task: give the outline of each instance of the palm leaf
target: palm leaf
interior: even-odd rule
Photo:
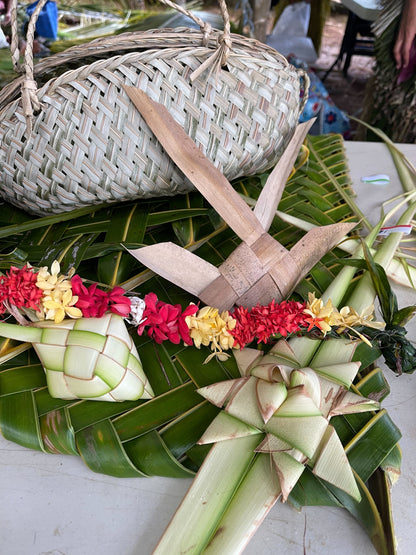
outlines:
[[[214,358],[204,365],[207,352],[174,344],[158,345],[132,331],[142,362],[156,395],[153,400],[116,403],[85,401],[65,401],[50,397],[46,387],[44,373],[32,348],[16,349],[16,343],[6,342],[0,352],[3,362],[0,368],[0,428],[7,439],[34,449],[79,455],[92,470],[116,476],[190,476],[196,471],[207,453],[207,448],[195,445],[203,432],[218,413],[218,409],[203,400],[196,388],[240,376],[233,357],[222,363]],[[110,287],[121,283],[144,294],[152,291],[165,301],[185,305],[195,299],[175,286],[152,274],[127,254],[124,248],[169,240],[196,252],[217,267],[241,242],[197,192],[185,196],[124,203],[120,205],[92,207],[65,214],[34,219],[9,205],[3,205],[8,217],[0,221],[0,265],[4,269],[13,261],[21,266],[27,261],[35,265],[50,264],[54,258],[61,260],[64,271],[73,265],[83,277]],[[298,170],[288,183],[278,210],[318,225],[343,221],[359,221],[360,215],[353,212],[352,191],[341,137],[337,136],[308,137],[311,156],[306,166]],[[336,418],[337,428],[361,479],[366,480],[394,450],[400,435],[386,415],[374,420],[372,414]],[[362,504],[351,504],[339,493],[327,487],[316,478],[305,477],[293,493],[292,501],[295,505],[318,504],[346,506],[365,526],[370,536],[388,534],[388,511],[383,508],[384,525],[369,493],[365,493]],[[342,267],[343,252],[338,247],[322,259],[298,287],[296,293],[303,296],[310,290],[323,291]],[[288,249],[303,235],[303,231],[275,216],[270,233]],[[267,174],[239,180],[233,185],[252,204],[258,198]],[[389,389],[378,373],[374,371],[367,376],[363,372],[357,387],[367,395],[369,390],[382,397]],[[382,435],[384,444],[377,453],[365,451],[368,464],[360,466],[366,444],[375,445]]]

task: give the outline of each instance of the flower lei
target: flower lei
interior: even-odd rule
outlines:
[[[135,326],[139,335],[145,333],[157,343],[168,341],[177,344],[181,342],[194,347],[209,346],[213,352],[207,361],[214,355],[223,361],[229,356],[224,352],[232,348],[241,349],[252,342],[267,343],[276,337],[286,337],[291,334],[310,333],[323,337],[329,332],[334,331],[339,334],[349,330],[361,339],[371,345],[366,337],[355,328],[361,326],[383,329],[385,323],[373,321],[373,306],[368,307],[362,314],[347,306],[338,311],[329,300],[325,303],[311,292],[307,302],[285,301],[278,303],[273,299],[268,305],[258,305],[250,309],[238,307],[231,311],[219,312],[217,308],[208,306],[202,307],[192,303],[183,310],[180,304],[174,305],[159,300],[155,293],[147,293],[143,299],[136,297],[126,297],[123,287],[115,287],[109,291],[103,291],[96,282],[87,287],[73,269],[66,275],[60,273],[60,264],[55,260],[50,269],[43,267],[36,271],[29,264],[20,269],[14,266],[4,275],[0,276],[0,315],[9,312],[15,316],[19,309],[31,320],[54,320],[58,325],[64,318],[101,317],[109,311],[119,315]]]

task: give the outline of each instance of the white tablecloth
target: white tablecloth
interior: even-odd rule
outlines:
[[[381,2],[378,0],[341,0],[342,4],[355,14],[362,19],[369,21],[374,21],[378,16],[379,12],[381,8]]]
[[[142,479],[119,479],[92,473],[78,457],[51,455],[29,450],[0,438],[0,555],[129,555],[149,555],[190,484],[190,480],[154,478]],[[332,508],[306,508],[299,513],[280,503],[275,505],[246,550],[247,555],[275,555],[279,553],[287,555],[369,555],[375,552],[365,533],[345,510]],[[416,497],[414,477],[416,473],[416,375],[395,376],[390,370],[385,370],[392,392],[383,404],[402,431],[403,475],[393,489],[393,499],[399,555],[408,555],[414,552]],[[346,143],[346,149],[349,157],[352,179],[362,209],[373,222],[377,221],[381,199],[386,199],[401,191],[388,151],[383,144],[361,143]],[[361,176],[387,172],[392,178],[389,186],[364,185],[360,180]],[[416,302],[416,292],[401,289],[399,298],[402,306]],[[416,146],[402,145],[416,165]],[[409,326],[409,337],[416,338],[416,321]]]

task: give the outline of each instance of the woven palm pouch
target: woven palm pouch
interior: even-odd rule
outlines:
[[[308,79],[302,71],[293,67],[276,51],[257,41],[230,33],[227,9],[221,0],[224,31],[210,29],[196,16],[185,11],[200,26],[200,30],[187,28],[161,29],[100,39],[49,58],[33,67],[32,43],[36,18],[46,0],[41,0],[29,23],[23,75],[2,90],[0,96],[0,194],[4,199],[33,214],[44,215],[72,210],[87,205],[185,193],[192,189],[192,185],[171,161],[124,91],[123,85],[139,87],[154,100],[163,104],[208,158],[231,180],[243,175],[253,175],[269,168],[276,163],[293,133],[307,96]],[[13,61],[18,68],[17,27],[12,42]]]

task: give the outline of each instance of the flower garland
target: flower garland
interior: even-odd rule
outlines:
[[[72,318],[91,317],[101,317],[108,311],[127,317],[130,312],[130,300],[124,296],[125,292],[123,288],[117,287],[108,292],[99,289],[96,283],[87,288],[78,275],[74,275],[74,269],[71,269],[68,275],[60,274],[60,264],[54,260],[49,273],[48,267],[41,267],[38,272],[28,264],[21,269],[12,266],[8,272],[0,277],[0,315],[10,312],[16,317],[16,308],[21,310],[31,321],[54,320],[58,324],[66,317]]]
[[[325,303],[311,292],[307,302],[287,301],[276,303],[273,299],[268,305],[258,305],[250,309],[238,307],[231,311],[219,312],[217,308],[208,306],[202,307],[192,303],[183,310],[179,304],[173,305],[159,300],[154,293],[147,293],[143,299],[136,297],[127,297],[124,289],[118,286],[109,291],[103,291],[96,282],[87,287],[73,269],[66,275],[60,273],[60,264],[55,260],[50,269],[43,267],[37,271],[28,264],[21,269],[13,266],[5,275],[0,276],[0,315],[8,312],[16,317],[19,309],[32,321],[53,320],[58,325],[64,318],[101,317],[108,312],[118,314],[137,327],[138,335],[145,333],[157,343],[168,341],[176,344],[183,343],[194,347],[209,346],[213,353],[207,360],[216,355],[221,361],[229,357],[225,351],[231,349],[241,349],[252,342],[267,343],[278,337],[286,337],[291,334],[319,334],[320,339],[333,330],[340,335],[348,329],[371,346],[369,340],[355,328],[362,326],[378,329],[384,328],[385,323],[373,321],[374,306],[369,307],[361,314],[347,306],[338,311],[329,300]]]

